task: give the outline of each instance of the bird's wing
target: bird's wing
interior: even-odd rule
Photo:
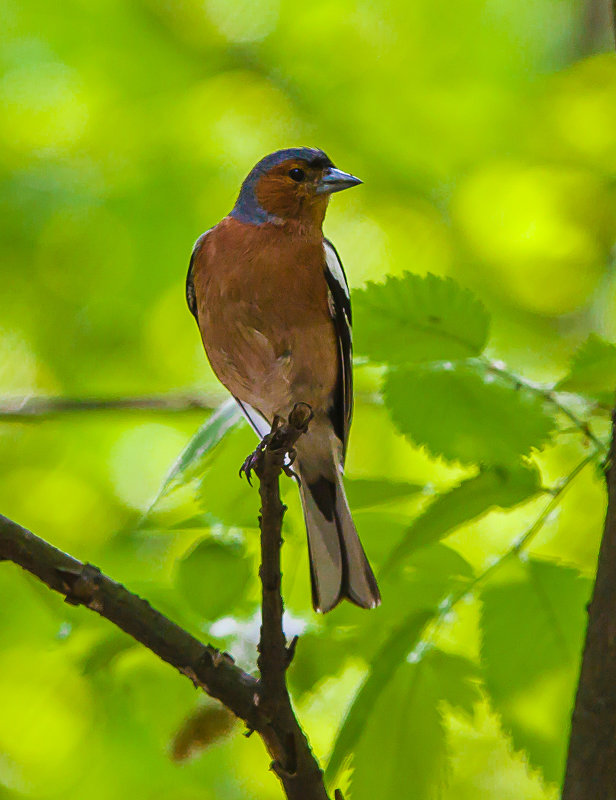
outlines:
[[[352,358],[352,318],[349,288],[341,261],[335,248],[329,240],[324,239],[325,258],[326,262],[325,275],[331,297],[331,311],[336,331],[338,343],[339,363],[338,378],[329,415],[336,434],[342,444],[342,458],[340,466],[344,466],[344,461],[352,415],[353,403]]]
[[[200,250],[205,238],[213,229],[212,227],[199,236],[194,245],[191,256],[186,281],[186,298],[189,309],[197,321],[198,324],[198,315],[196,295],[193,276],[193,270],[195,258]]]

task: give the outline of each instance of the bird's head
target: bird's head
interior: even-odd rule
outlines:
[[[265,223],[283,224],[288,221],[296,221],[306,226],[321,226],[331,194],[360,184],[361,180],[336,168],[323,151],[304,147],[276,151],[259,161],[244,181],[237,201],[231,215],[243,222],[257,225]]]

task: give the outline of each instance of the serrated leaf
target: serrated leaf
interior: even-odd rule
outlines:
[[[595,398],[612,402],[616,391],[616,345],[604,340],[592,333],[572,357],[569,374],[558,383],[555,388],[559,391],[576,392]]]
[[[245,556],[244,547],[236,542],[225,542],[212,538],[205,538],[178,564],[177,585],[194,610],[207,620],[214,620],[222,616],[230,615],[240,607],[246,606],[246,586],[254,575],[253,563]]]
[[[353,304],[358,353],[365,354],[375,361],[398,364],[436,360],[452,360],[479,355],[485,346],[488,336],[489,316],[484,306],[469,290],[463,288],[450,278],[443,278],[430,274],[423,277],[406,272],[402,277],[388,277],[384,283],[368,283],[365,289],[353,293]]]
[[[162,497],[170,493],[173,488],[189,481],[199,474],[203,460],[222,439],[229,430],[239,422],[242,417],[238,405],[232,398],[223,403],[193,435],[172,466],[144,515],[144,521]]]
[[[481,662],[486,685],[494,707],[500,714],[504,728],[510,733],[515,747],[525,752],[531,764],[541,770],[548,781],[559,783],[563,773],[571,711],[578,677],[579,665],[586,622],[585,607],[591,591],[590,581],[581,577],[576,570],[554,563],[532,559],[526,562],[515,560],[500,569],[481,591]]]
[[[512,463],[544,444],[554,426],[553,418],[548,414],[540,397],[526,389],[492,376],[488,378],[471,364],[463,364],[448,368],[444,365],[421,366],[388,372],[384,388],[385,401],[399,430],[416,444],[425,446],[431,454],[460,462],[497,465]]]
[[[462,482],[446,493],[437,496],[425,510],[413,523],[404,538],[392,553],[387,563],[387,569],[400,564],[414,551],[439,541],[470,520],[481,517],[496,507],[510,508],[528,499],[540,491],[540,482],[538,470],[534,465],[521,463],[483,469],[475,476]]]
[[[379,694],[362,720],[357,741],[352,751],[351,764],[351,795],[354,800],[370,800],[375,797],[391,800],[408,797],[418,800],[437,797],[445,778],[447,761],[446,738],[443,723],[441,705],[445,702],[470,714],[480,696],[475,680],[477,671],[467,659],[433,649],[428,649],[408,659],[404,655],[380,689]],[[360,691],[349,714],[349,718],[356,705],[365,701]],[[388,748],[383,746],[383,731],[387,731]]]

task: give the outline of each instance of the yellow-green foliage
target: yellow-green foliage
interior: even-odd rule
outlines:
[[[213,408],[226,398],[207,365],[182,291],[192,241],[230,210],[243,176],[258,158],[281,146],[323,147],[339,167],[362,177],[365,186],[333,198],[326,222],[355,293],[357,400],[347,465],[349,495],[361,536],[380,575],[384,605],[370,614],[345,604],[323,619],[311,611],[305,536],[294,484],[285,482],[284,587],[291,633],[302,632],[290,678],[300,716],[330,779],[352,800],[444,797],[448,800],[554,800],[561,775],[588,594],[602,525],[604,493],[599,469],[615,370],[616,288],[612,257],[616,226],[616,57],[610,54],[609,22],[573,0],[391,0],[387,2],[168,0],[3,0],[0,17],[0,395],[129,396],[179,391],[206,394]],[[0,511],[142,594],[190,631],[230,651],[248,668],[254,665],[258,623],[256,492],[236,478],[240,463],[255,441],[227,406],[220,413],[83,412],[36,421],[0,419]],[[95,615],[68,606],[10,564],[0,564],[0,798],[44,800],[83,796],[93,800],[273,800],[281,795],[261,743],[220,721],[193,746],[183,740],[202,708],[191,684]]]

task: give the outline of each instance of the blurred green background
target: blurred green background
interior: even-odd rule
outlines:
[[[613,254],[616,224],[616,70],[608,0],[491,0],[295,3],[288,0],[68,0],[59,7],[43,0],[0,2],[0,392],[5,406],[31,396],[116,397],[199,392],[213,408],[226,397],[206,364],[196,327],[182,295],[192,241],[231,209],[242,179],[258,158],[280,147],[306,145],[323,148],[338,166],[363,178],[365,186],[334,198],[325,223],[354,288],[407,270],[453,277],[480,297],[492,317],[489,354],[529,380],[551,383],[564,375],[571,352],[592,331],[616,339],[616,277]],[[227,646],[247,668],[254,664],[257,618],[255,493],[235,479],[237,468],[254,443],[246,426],[233,430],[205,464],[206,477],[163,500],[142,519],[172,463],[208,412],[84,412],[21,420],[0,418],[0,512],[122,581],[203,638]],[[204,705],[189,683],[93,615],[67,606],[10,564],[0,567],[0,798],[219,798],[264,800],[281,796],[260,741],[234,733],[193,759],[172,759],[187,720]],[[392,729],[364,743],[362,779],[368,787],[392,752],[414,798],[435,796],[439,786],[447,800],[554,800],[559,767],[537,747],[530,763],[514,733],[516,714],[538,740],[562,744],[569,703],[562,706],[558,669],[509,699],[509,723],[504,723],[475,673],[480,649],[478,601],[472,598],[447,615],[438,633],[442,647],[468,664],[472,699],[439,699],[438,738],[425,743],[419,708],[398,722],[408,739]],[[468,469],[429,455],[399,436],[378,397],[380,369],[369,363],[356,369],[357,399],[347,470],[358,526],[373,561],[382,566],[394,540],[431,498],[470,474]],[[310,608],[304,534],[294,487],[290,486],[285,578],[291,629],[303,632],[292,677],[297,707],[317,754],[325,764],[343,715],[389,622],[372,622],[350,607],[316,619]],[[490,513],[456,530],[449,552],[417,564],[417,593],[450,595],[452,575],[485,568],[525,530],[543,506],[536,501],[512,511]],[[591,470],[582,475],[533,544],[534,555],[560,559],[586,577],[592,576],[604,509],[602,479]],[[535,459],[547,487],[567,473],[585,453],[585,442],[564,435]],[[371,510],[360,478],[391,486],[394,500]],[[346,763],[335,785],[348,786],[360,757]],[[435,758],[412,756],[420,741]],[[385,603],[413,603],[393,593]],[[513,616],[516,593],[504,598]]]

